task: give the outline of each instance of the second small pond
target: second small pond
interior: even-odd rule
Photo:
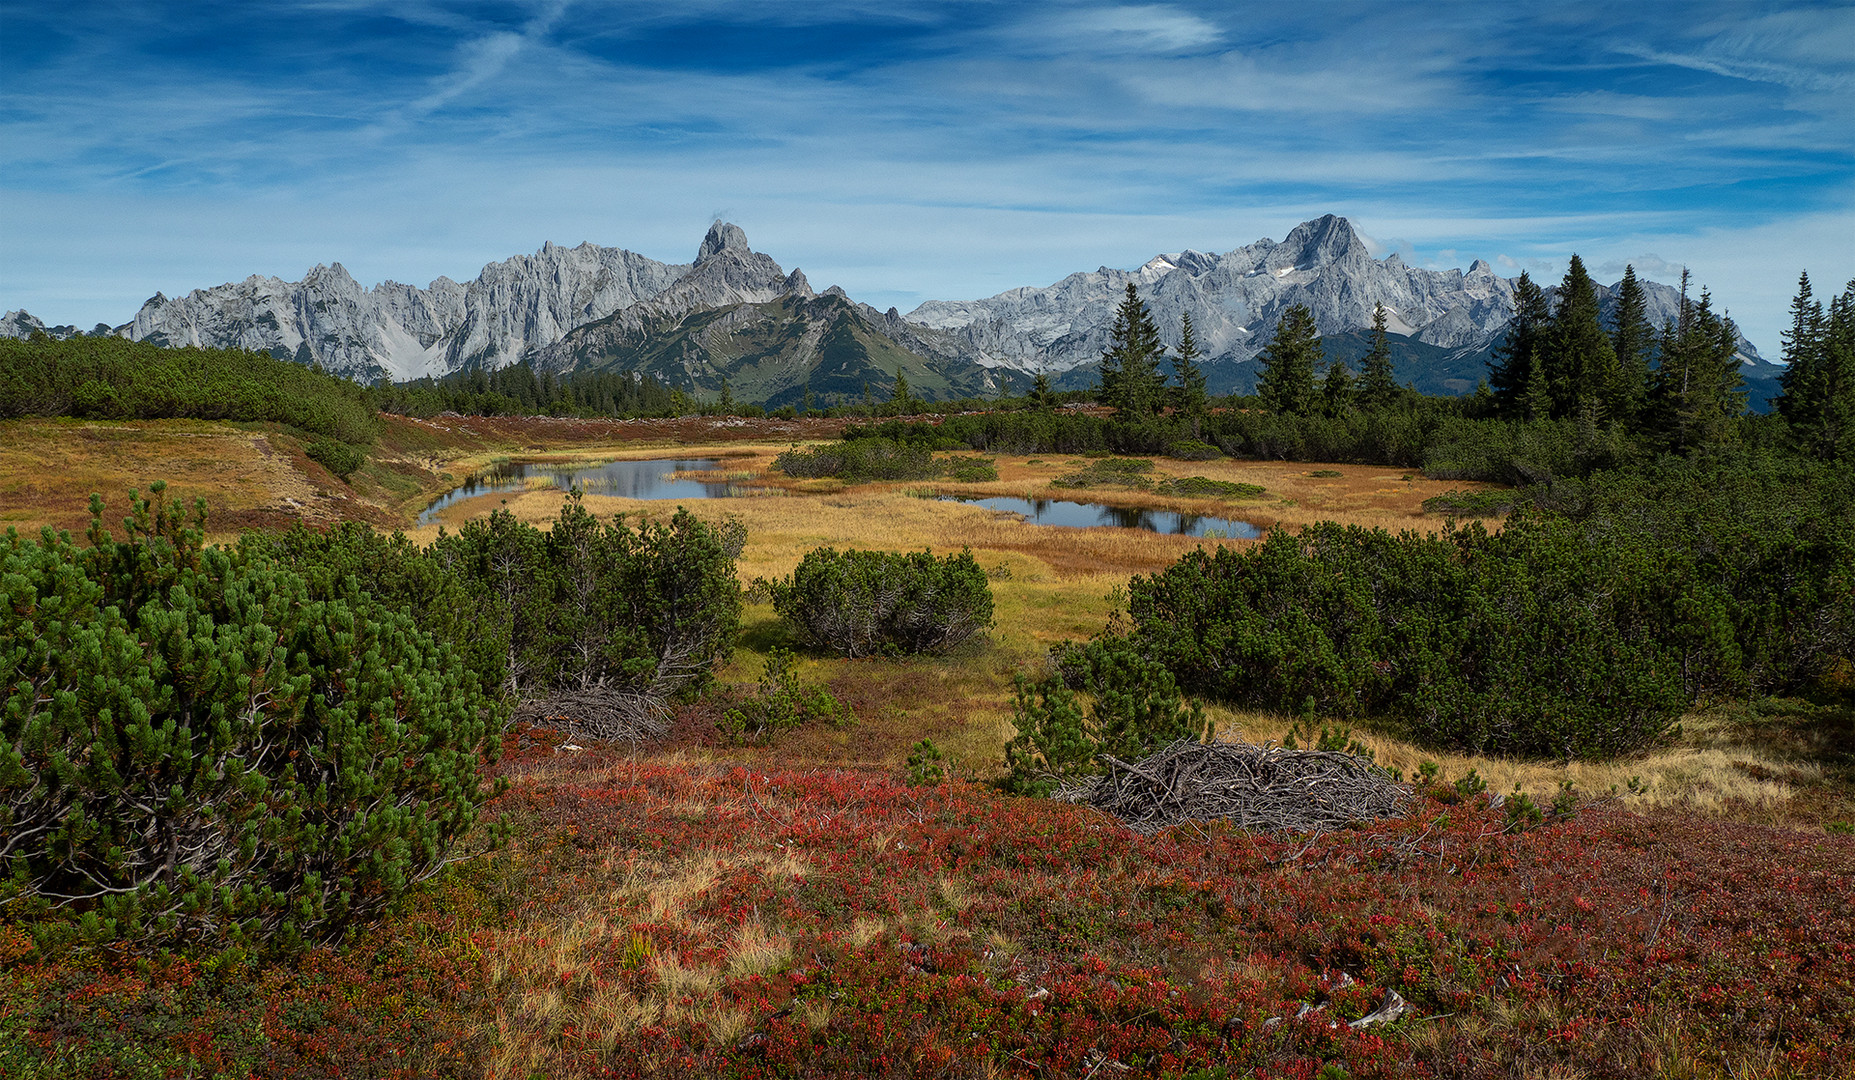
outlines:
[[[1014,497],[963,498],[955,496],[942,496],[943,501],[958,501],[1017,514],[1033,524],[1066,527],[1094,527],[1105,526],[1141,529],[1158,533],[1202,537],[1253,539],[1263,535],[1257,526],[1241,520],[1160,510],[1127,508],[1062,500],[1029,499]]]

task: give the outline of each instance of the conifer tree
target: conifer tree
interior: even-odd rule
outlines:
[[[1176,396],[1179,410],[1188,418],[1194,439],[1200,436],[1203,417],[1206,411],[1208,399],[1205,376],[1195,362],[1202,354],[1196,342],[1194,325],[1190,313],[1183,314],[1180,345],[1173,364],[1179,383]]]
[[[1259,356],[1262,366],[1257,391],[1264,404],[1273,411],[1286,414],[1305,414],[1313,409],[1316,399],[1314,371],[1324,358],[1317,328],[1310,310],[1304,305],[1297,304],[1288,309],[1279,321],[1273,338]]]
[[[1362,370],[1357,389],[1357,397],[1361,406],[1368,409],[1382,408],[1395,403],[1402,395],[1395,381],[1387,331],[1387,314],[1383,304],[1377,303],[1374,310],[1371,347],[1362,364]]]
[[[1558,302],[1543,342],[1542,365],[1546,373],[1552,413],[1555,417],[1576,416],[1595,422],[1616,414],[1619,403],[1616,353],[1602,326],[1594,284],[1578,254],[1573,254],[1558,293]]]
[[[1101,401],[1132,417],[1149,416],[1158,406],[1163,396],[1164,380],[1157,367],[1164,354],[1157,327],[1133,283],[1129,282],[1110,331],[1110,344],[1103,354],[1100,379]]]
[[[1665,326],[1659,346],[1659,362],[1649,400],[1651,427],[1665,449],[1684,454],[1701,447],[1728,441],[1732,435],[1732,422],[1744,409],[1745,397],[1737,356],[1737,330],[1731,320],[1713,312],[1709,294],[1703,289],[1698,302],[1688,298],[1690,276],[1683,270],[1679,318]]]
[[[1055,400],[1050,381],[1047,373],[1039,372],[1035,377],[1030,397],[1032,407],[1039,410],[1048,410],[1054,406]]]
[[[1328,366],[1322,384],[1321,395],[1323,411],[1330,417],[1340,417],[1352,409],[1356,394],[1355,380],[1350,370],[1343,360],[1336,358]]]
[[[911,412],[913,403],[910,389],[902,369],[897,367],[893,389],[889,404],[897,415]]]
[[[1616,360],[1618,381],[1615,405],[1617,418],[1633,424],[1642,411],[1650,382],[1649,362],[1655,339],[1655,331],[1648,321],[1646,295],[1631,265],[1626,265],[1624,276],[1618,287],[1611,341]]]
[[[1792,327],[1784,333],[1785,370],[1780,378],[1784,390],[1774,403],[1789,425],[1797,444],[1807,452],[1828,459],[1847,455],[1855,446],[1855,280],[1840,297],[1832,299],[1827,317],[1820,303],[1813,299],[1807,272],[1800,277],[1798,293],[1791,306]]]
[[[1040,370],[1036,379],[1031,380],[1031,408],[1048,408],[1055,405],[1055,393],[1050,392],[1050,378]]]
[[[1534,379],[1542,337],[1549,317],[1549,308],[1543,291],[1524,270],[1516,282],[1514,292],[1515,313],[1490,363],[1488,380],[1500,415],[1516,419],[1544,418],[1545,412],[1535,412],[1546,403],[1543,380],[1538,393],[1529,394],[1529,385]]]

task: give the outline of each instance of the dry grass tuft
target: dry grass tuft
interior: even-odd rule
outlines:
[[[787,966],[791,957],[791,944],[788,935],[767,929],[757,918],[743,923],[738,930],[728,954],[727,971],[729,976],[736,978],[774,973]]]
[[[882,937],[889,930],[886,920],[871,916],[859,916],[853,922],[846,937],[852,946],[858,949],[863,949]]]

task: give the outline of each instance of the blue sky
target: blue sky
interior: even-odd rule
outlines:
[[[1799,270],[1808,269],[1822,294],[1855,276],[1855,6],[1845,4],[1164,3],[619,3],[266,1],[0,3],[0,308],[24,307],[50,322],[125,322],[145,298],[264,273],[295,279],[315,263],[340,261],[363,283],[473,278],[484,262],[582,239],[687,262],[713,217],[739,222],[756,248],[879,307],[982,296],[1101,265],[1131,267],[1162,251],[1232,249],[1327,211],[1349,216],[1380,255],[1396,250],[1414,265],[1465,267],[1474,257],[1555,279],[1575,250],[1608,282],[1629,262],[1661,281],[1688,265],[1770,356]]]

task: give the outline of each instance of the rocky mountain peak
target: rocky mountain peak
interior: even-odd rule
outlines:
[[[1348,258],[1369,259],[1370,254],[1347,218],[1329,214],[1299,225],[1278,245],[1270,251],[1267,261],[1271,269],[1310,269],[1336,263]]]
[[[710,227],[700,247],[696,261],[699,264],[725,251],[732,250],[745,253],[750,250],[744,231],[737,225],[717,220]]]

